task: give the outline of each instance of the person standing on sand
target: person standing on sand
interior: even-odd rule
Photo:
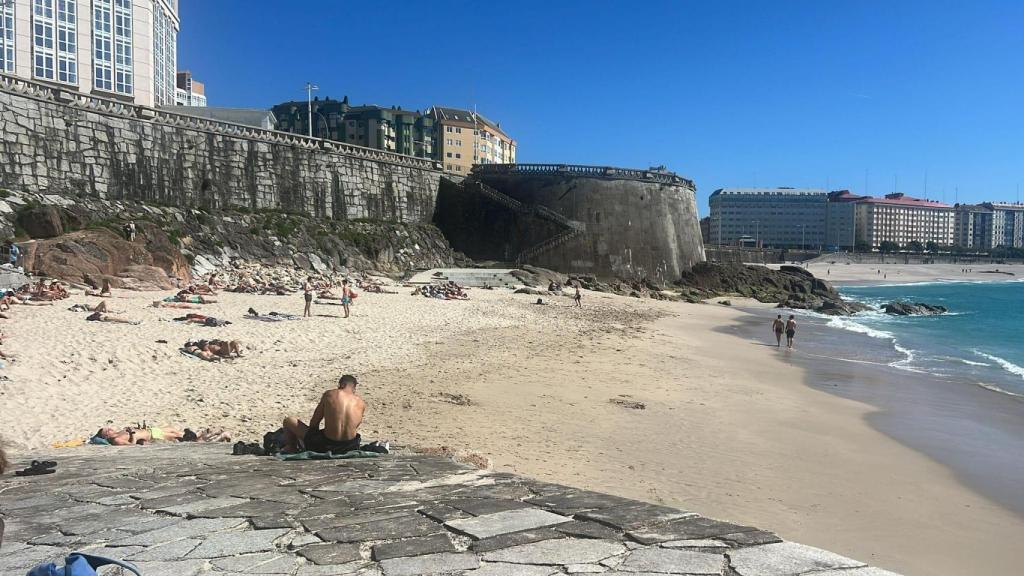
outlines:
[[[344,318],[348,318],[350,315],[350,306],[355,296],[355,294],[349,285],[348,279],[343,279],[342,284],[341,297],[341,301],[344,311]]]
[[[783,319],[780,313],[772,323],[772,329],[775,335],[777,342],[777,347],[781,347],[781,342],[783,333],[785,329],[786,324]]]
[[[304,297],[305,304],[304,307],[303,317],[311,317],[311,304],[313,299],[314,285],[311,277],[307,277],[307,278],[303,285]]]
[[[787,348],[793,348],[794,339],[797,325],[794,315],[790,315],[788,320],[785,325],[785,331],[787,339]]]
[[[581,307],[581,300],[582,296],[579,281],[574,284],[575,289],[574,298],[575,303],[575,307]]]

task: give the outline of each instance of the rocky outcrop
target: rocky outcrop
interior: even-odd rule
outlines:
[[[50,238],[62,235],[64,231],[61,215],[63,211],[56,206],[27,206],[16,214],[16,224],[31,238]]]
[[[168,240],[166,234],[152,224],[139,225],[136,242],[131,242],[104,228],[76,231],[53,238],[24,243],[24,268],[36,274],[100,288],[106,279],[112,287],[145,290],[167,290],[190,281],[191,275],[185,258]]]
[[[272,270],[308,274],[346,274],[352,271],[369,272],[398,277],[409,270],[464,265],[466,259],[452,250],[439,230],[431,225],[364,220],[336,220],[317,218],[274,210],[253,211],[243,210],[209,211],[177,207],[101,200],[89,197],[70,199],[63,196],[7,192],[0,196],[0,237],[16,237],[25,252],[26,269],[77,282],[87,278],[111,279],[112,286],[166,284],[219,270],[252,273],[280,275]],[[122,239],[122,224],[134,219],[139,234],[134,245]],[[148,267],[164,271],[166,280],[153,270],[134,266]]]
[[[762,266],[733,263],[700,263],[684,274],[677,284],[686,299],[691,301],[724,296],[742,296],[768,303],[778,303],[779,307],[810,310],[831,315],[847,315],[870,308],[862,304],[844,300],[829,283],[816,277],[805,269],[794,266],[783,266],[778,271]]]
[[[924,303],[914,303],[897,301],[888,303],[883,306],[883,311],[888,314],[900,316],[923,315],[939,315],[949,311],[946,307],[938,305],[932,305]]]

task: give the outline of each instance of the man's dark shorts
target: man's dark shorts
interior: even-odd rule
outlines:
[[[306,450],[322,453],[331,452],[335,454],[339,454],[359,449],[361,441],[360,435],[358,434],[350,440],[344,441],[335,441],[325,436],[322,429],[309,429],[304,437],[303,442]]]

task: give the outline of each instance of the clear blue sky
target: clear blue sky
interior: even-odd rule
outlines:
[[[423,3],[314,0],[180,0],[179,66],[206,83],[210,105],[261,107],[303,97],[306,80],[320,85],[319,96],[350,97],[351,102],[422,109],[434,104],[471,107],[499,123],[518,141],[520,162],[553,162],[640,167],[663,164],[698,183],[700,211],[707,213],[706,195],[719,187],[776,186],[847,188],[876,195],[898,191],[930,198],[949,201],[1016,200],[1016,186],[1024,181],[1024,1],[867,0],[654,2],[556,1],[489,2],[437,0]]]

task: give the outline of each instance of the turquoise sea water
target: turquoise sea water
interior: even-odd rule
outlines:
[[[960,380],[1001,393],[1024,398],[1024,281],[1004,282],[942,282],[879,286],[841,287],[840,291],[846,297],[877,306],[895,300],[901,300],[942,305],[950,309],[950,314],[926,317],[897,317],[878,312],[861,313],[852,317],[829,319],[828,325],[868,335],[881,341],[889,341],[897,354],[889,364],[900,369]]]

